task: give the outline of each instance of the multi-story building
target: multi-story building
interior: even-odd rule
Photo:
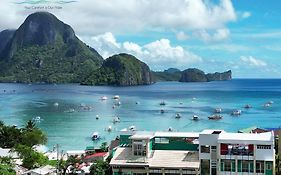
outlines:
[[[274,175],[274,169],[275,154],[274,147],[274,136],[272,132],[257,134],[230,133],[220,130],[205,130],[201,132],[152,132],[134,131],[122,130],[120,137],[120,145],[114,152],[113,157],[110,163],[114,175],[165,175],[190,175],[194,174],[211,175],[224,174],[228,175],[232,174],[263,175]]]

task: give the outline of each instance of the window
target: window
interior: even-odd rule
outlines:
[[[249,172],[249,162],[247,161],[242,161],[242,172]]]
[[[201,153],[210,153],[210,146],[206,145],[201,145]]]
[[[231,160],[224,160],[224,171],[231,171]]]
[[[155,143],[166,144],[170,143],[169,142],[169,139],[167,138],[155,138]]]
[[[271,145],[257,145],[257,149],[271,149]]]
[[[266,166],[266,170],[272,170],[272,164],[271,163],[267,163]]]
[[[256,173],[264,173],[264,162],[262,161],[257,161],[256,164]]]
[[[134,142],[133,149],[135,150],[133,151],[134,155],[139,156],[146,156],[146,147],[145,143],[141,142]]]

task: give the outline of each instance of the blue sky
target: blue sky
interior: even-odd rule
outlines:
[[[237,78],[281,78],[281,64],[280,60],[281,50],[281,0],[275,0],[194,0],[100,0],[77,0],[77,2],[68,4],[62,4],[60,9],[48,10],[66,23],[71,25],[79,37],[86,43],[92,46],[105,58],[117,53],[124,52],[130,53],[148,64],[152,70],[163,70],[173,66],[182,69],[193,67],[200,68],[206,72],[223,71],[230,69],[233,71],[233,76]],[[1,2],[0,11],[5,12],[0,15],[0,30],[8,28],[17,28],[28,15],[36,10],[27,10],[24,5],[16,4],[9,0],[5,0]],[[52,3],[40,5],[57,6],[58,4]]]

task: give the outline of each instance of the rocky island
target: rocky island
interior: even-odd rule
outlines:
[[[152,83],[152,77],[150,69],[146,64],[142,62],[132,55],[121,53],[122,54],[115,55],[106,59],[103,64],[98,70],[94,72],[86,79],[82,82],[82,84],[91,85],[112,85],[123,86],[144,85],[148,85]]]
[[[184,70],[181,75],[180,82],[201,82],[218,81],[222,81],[231,80],[232,78],[232,74],[231,70],[224,72],[220,73],[218,72],[205,74],[202,70],[194,68],[190,68],[185,70]]]

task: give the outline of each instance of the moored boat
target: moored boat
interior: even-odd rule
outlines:
[[[106,100],[109,99],[105,96],[103,96],[99,99],[102,100]]]
[[[94,132],[92,135],[92,140],[96,140],[100,139],[99,133],[98,132]]]
[[[243,107],[246,109],[252,108],[252,106],[248,104],[247,104]]]
[[[175,118],[177,119],[181,118],[181,115],[178,113],[176,113]]]
[[[231,114],[231,115],[236,116],[241,115],[242,111],[240,110],[234,110]]]
[[[208,117],[208,119],[213,120],[219,120],[223,118],[223,116],[219,115],[212,115]]]
[[[215,108],[214,113],[221,113],[222,111],[222,109],[220,108]]]
[[[160,104],[162,106],[166,105],[165,101],[161,101]]]
[[[113,123],[115,123],[120,122],[120,118],[117,116],[115,116],[114,120],[113,118]]]
[[[193,115],[192,118],[192,120],[196,121],[199,120],[199,116],[195,115]]]
[[[136,126],[133,125],[129,126],[128,130],[129,129],[131,131],[136,131]]]
[[[120,99],[120,96],[118,95],[116,95],[112,98],[117,100]]]

